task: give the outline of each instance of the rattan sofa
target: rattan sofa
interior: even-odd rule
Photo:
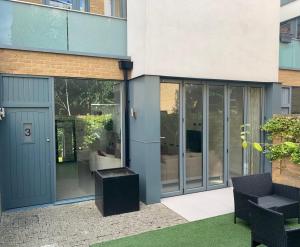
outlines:
[[[234,221],[236,224],[236,218],[242,219],[249,223],[249,204],[248,200],[252,201],[256,203],[260,206],[265,208],[274,210],[283,214],[285,219],[294,218],[298,218],[298,222],[300,223],[300,189],[290,186],[272,183],[272,178],[270,173],[266,173],[264,174],[252,175],[232,178],[233,187],[235,212],[234,215]]]

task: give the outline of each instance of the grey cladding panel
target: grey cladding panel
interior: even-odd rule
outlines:
[[[50,100],[49,90],[49,80],[46,78],[37,78],[23,77],[19,77],[3,76],[3,82],[1,86],[1,94],[2,102],[3,106],[14,104],[20,104],[21,107],[23,103],[24,104],[29,104],[36,105],[45,104],[49,104]]]

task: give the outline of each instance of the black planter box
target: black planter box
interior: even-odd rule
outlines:
[[[95,202],[98,208],[103,216],[108,216],[118,214],[126,213],[139,210],[139,176],[129,169],[127,168],[117,168],[115,169],[98,170],[95,174]]]

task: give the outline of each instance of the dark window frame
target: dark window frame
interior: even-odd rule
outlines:
[[[289,35],[294,39],[299,39],[300,41],[300,16],[295,18],[294,18],[287,21],[281,23],[280,26],[280,35]],[[284,26],[286,26],[288,25],[290,26],[286,28],[290,30],[287,32],[283,32],[282,30]]]

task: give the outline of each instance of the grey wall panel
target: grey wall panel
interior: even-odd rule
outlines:
[[[130,146],[131,168],[135,171],[140,174],[140,181],[141,199],[147,204],[160,202],[161,187],[160,174],[160,100],[159,102],[160,94],[160,78],[156,76],[143,76],[130,81],[130,108],[136,112],[136,119],[131,116],[130,123]]]
[[[161,174],[160,153],[160,143],[154,142],[155,143],[151,143],[147,144],[146,149],[145,157],[146,167],[147,180],[146,195],[146,199],[145,201],[147,204],[156,203],[160,202],[161,192]],[[160,129],[159,127],[158,132]]]
[[[281,84],[277,83],[271,83],[273,84],[269,84],[266,86],[265,101],[265,119],[266,121],[271,118],[274,114],[280,114],[281,112]],[[265,157],[264,168],[264,172],[270,172],[272,171],[272,167],[271,162],[269,162]],[[264,141],[267,141],[266,137]]]
[[[131,151],[130,156],[131,160],[131,164],[130,168],[139,174],[140,194],[140,200],[144,202],[146,202],[146,173],[145,158],[146,144],[138,142],[131,140],[130,143]]]
[[[50,93],[48,89],[49,87],[49,80],[46,78],[41,78],[21,77],[3,76],[3,82],[1,86],[1,90],[2,106],[9,107],[14,107],[37,106],[49,106],[51,100],[50,97]]]

